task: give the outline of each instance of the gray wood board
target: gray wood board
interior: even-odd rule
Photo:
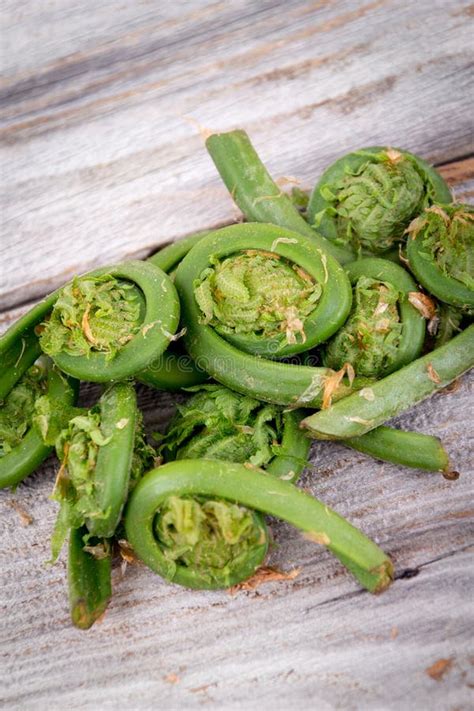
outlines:
[[[3,3],[2,151],[3,229],[0,269],[1,331],[41,296],[74,273],[131,256],[143,256],[176,237],[237,219],[237,212],[222,187],[191,118],[211,129],[246,128],[274,176],[296,176],[309,188],[326,164],[345,151],[364,144],[385,143],[405,147],[439,164],[459,199],[471,200],[474,192],[469,81],[472,6],[462,2],[270,2],[94,3],[57,2]],[[441,436],[461,477],[457,482],[380,463],[335,444],[316,444],[302,485],[368,533],[394,558],[398,577],[391,589],[377,598],[364,593],[333,557],[282,523],[271,522],[275,540],[269,563],[285,570],[301,569],[296,579],[236,594],[193,592],[168,585],[141,565],[114,571],[114,601],[102,622],[85,634],[71,628],[67,606],[64,556],[55,567],[45,565],[56,507],[48,498],[54,478],[53,458],[13,493],[1,491],[0,705],[14,709],[218,708],[377,709],[468,709],[473,684],[472,605],[472,432],[472,379],[464,378],[457,392],[441,393],[400,418],[400,426]],[[149,430],[163,428],[177,398],[140,387],[140,401]],[[32,525],[24,526],[21,510],[32,516]],[[83,396],[91,402],[97,390],[88,387]]]
[[[0,98],[3,110],[0,137],[3,141],[3,228],[0,297],[5,307],[39,296],[63,282],[71,273],[134,256],[143,256],[157,245],[181,235],[232,220],[236,213],[207,155],[194,122],[218,131],[240,126],[247,129],[274,176],[293,175],[310,187],[328,162],[355,146],[389,143],[419,152],[427,160],[438,163],[461,157],[472,150],[470,99],[470,6],[464,2],[357,2],[346,0],[338,2],[262,1],[161,3],[158,9],[148,3],[72,2],[7,4],[4,16],[4,76]]]

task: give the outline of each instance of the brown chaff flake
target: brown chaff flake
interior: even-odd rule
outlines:
[[[229,588],[228,593],[232,595],[242,590],[247,591],[253,590],[261,585],[269,582],[286,581],[295,579],[300,574],[300,567],[287,572],[283,571],[271,566],[261,566],[252,577]]]

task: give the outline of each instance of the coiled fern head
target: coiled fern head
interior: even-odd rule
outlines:
[[[434,205],[425,209],[422,214],[413,220],[407,230],[409,237],[421,241],[422,255],[429,261],[434,261],[443,274],[460,282],[474,291],[474,207],[463,204],[453,204],[451,205]]]
[[[305,319],[314,309],[322,291],[321,287],[303,269],[291,264],[276,254],[255,250],[248,251],[231,256],[221,261],[213,259],[214,265],[205,270],[195,285],[195,298],[201,310],[203,322],[217,328],[222,335],[231,334],[256,334],[265,337],[271,337],[284,332],[287,343],[305,342],[304,325]]]

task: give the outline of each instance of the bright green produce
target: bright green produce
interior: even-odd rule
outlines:
[[[347,277],[335,261],[321,253],[304,237],[272,225],[246,224],[224,228],[201,240],[182,261],[177,269],[175,282],[180,296],[186,333],[184,339],[188,351],[199,367],[205,370],[218,381],[235,391],[250,395],[256,399],[294,407],[319,406],[322,402],[326,385],[334,373],[330,369],[280,363],[244,351],[267,353],[273,357],[299,350],[298,344],[287,344],[285,333],[265,340],[260,335],[234,334],[225,339],[210,326],[204,323],[205,317],[196,300],[196,283],[209,265],[210,256],[220,259],[226,257],[230,249],[240,251],[252,248],[258,251],[269,251],[298,264],[325,287],[317,306],[305,323],[306,345],[329,338],[344,321],[350,309],[350,286]],[[334,393],[335,398],[350,391],[346,383],[341,383]]]
[[[97,405],[90,410],[79,411],[55,440],[56,452],[61,463],[52,498],[60,503],[60,509],[52,542],[53,558],[57,557],[69,529],[76,529],[86,525],[90,535],[108,538],[114,534],[121,517],[122,510],[130,490],[141,476],[154,463],[154,450],[145,443],[140,415],[137,409],[135,391],[132,383],[115,383],[106,388]]]
[[[424,208],[436,201],[451,202],[450,190],[439,174],[419,157],[400,149],[377,147],[369,147],[348,154],[339,159],[324,172],[314,189],[308,207],[308,222],[329,240],[338,245],[353,249],[357,254],[363,250],[372,254],[379,254],[387,251],[403,238],[404,233],[411,220]]]
[[[76,399],[78,388],[78,383],[67,377],[57,369],[49,358],[41,358],[22,375],[6,396],[0,407],[0,488],[16,485],[34,471],[46,458],[52,450],[52,446],[44,443],[39,430],[34,423],[35,408],[40,400],[47,400],[55,410],[55,421],[63,426],[67,421],[69,411]]]
[[[178,291],[188,279],[198,308],[197,317],[201,324],[216,325],[216,331],[228,341],[246,352],[276,358],[304,351],[329,338],[344,321],[348,314],[351,302],[350,284],[344,272],[335,260],[321,252],[305,237],[274,226],[254,223],[223,228],[202,239],[179,265],[175,281]],[[190,328],[186,317],[183,325]]]
[[[416,292],[416,284],[410,276],[401,266],[380,258],[363,258],[347,266],[346,269],[353,285],[354,300],[351,313],[345,324],[327,344],[324,353],[323,361],[326,366],[339,370],[349,361],[357,375],[369,377],[380,377],[400,368],[418,357],[423,346],[425,331],[425,321],[418,311],[409,301],[410,293]]]
[[[65,353],[72,356],[83,356],[88,357],[97,352],[103,353],[106,361],[113,360],[124,346],[138,333],[143,317],[143,298],[139,289],[131,283],[106,274],[101,276],[92,276],[76,277],[60,291],[50,314],[40,329],[40,345],[43,351],[52,357]]]
[[[247,395],[241,395],[219,385],[203,385],[192,389],[195,393],[185,404],[179,405],[177,412],[170,424],[159,448],[159,453],[168,461],[179,459],[216,459],[241,463],[247,462],[254,466],[263,467],[283,479],[295,481],[307,463],[310,441],[299,427],[304,412],[296,410],[286,411],[275,405],[262,403]]]
[[[187,587],[214,587],[212,579],[197,579],[191,575],[185,561],[177,558],[170,560],[167,547],[168,541],[161,531],[168,521],[169,508],[165,503],[176,496],[182,503],[197,497],[204,497],[219,501],[228,501],[239,507],[246,507],[281,518],[303,531],[310,539],[327,547],[349,569],[362,585],[372,592],[381,592],[390,585],[393,575],[392,563],[382,550],[344,519],[325,505],[288,482],[258,470],[250,469],[241,464],[207,460],[177,460],[147,473],[133,491],[125,513],[125,526],[127,538],[137,555],[150,567],[164,577]],[[258,550],[258,538],[251,543],[246,537],[247,559],[250,549]],[[244,577],[237,567],[234,573],[236,579]],[[230,573],[227,584],[232,584],[234,576]],[[197,527],[193,524],[192,531],[197,532]]]
[[[454,205],[434,205],[424,210],[408,227],[407,252],[410,268],[423,286],[432,294],[441,301],[469,312],[474,312],[474,208],[468,205],[452,204]]]
[[[0,340],[0,363],[12,364],[14,357],[20,358],[20,367],[26,369],[37,356],[38,346],[35,339],[39,335],[43,345],[61,370],[81,380],[103,382],[125,379],[134,375],[156,360],[172,340],[179,321],[179,303],[175,289],[169,277],[159,268],[145,262],[131,261],[122,264],[102,268],[81,277],[45,298],[10,328]],[[140,315],[137,331],[137,308],[140,304]],[[0,375],[0,393],[4,381]]]
[[[262,403],[248,396],[237,394],[220,385],[208,385],[192,389],[196,392],[184,405],[180,405],[163,439],[159,451],[166,461],[187,459],[218,460],[241,463],[252,468],[264,467],[275,476],[290,481],[295,481],[307,463],[310,441],[299,427],[303,414],[297,411],[286,412],[274,405]],[[155,535],[160,542],[168,567],[160,573],[174,581],[178,565],[183,583],[195,587],[214,588],[227,587],[247,579],[263,562],[269,546],[267,530],[262,516],[232,502],[200,496],[196,497],[173,496],[163,502],[160,516],[155,525]]]
[[[111,583],[112,554],[109,542],[102,540],[89,538],[87,546],[83,543],[88,534],[87,528],[83,527],[76,529],[71,529],[69,537],[68,556],[68,583],[71,618],[74,625],[80,629],[89,629],[106,610],[112,594]]]
[[[240,334],[260,335],[266,339],[273,338],[284,332],[287,344],[301,343],[306,350],[305,321],[315,308],[322,292],[322,287],[300,268],[296,268],[276,255],[251,250],[219,260],[210,258],[211,264],[196,282],[195,298],[203,314],[203,322],[212,326],[225,337]]]
[[[360,436],[342,440],[343,444],[378,459],[428,471],[435,471],[440,472],[448,479],[458,478],[458,473],[451,471],[448,454],[437,437],[414,432],[404,431],[384,426],[380,426]]]
[[[471,325],[449,342],[361,391],[352,395],[324,410],[308,417],[301,423],[317,439],[343,439],[357,437],[370,431],[444,387],[468,370],[474,365],[474,325]]]

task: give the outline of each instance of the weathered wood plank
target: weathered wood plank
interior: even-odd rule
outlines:
[[[1,297],[4,308],[36,297],[64,281],[71,272],[145,253],[166,240],[233,219],[233,208],[195,131],[185,120],[190,117],[219,131],[239,124],[247,129],[274,175],[293,174],[310,186],[322,169],[339,154],[359,144],[388,143],[404,146],[435,162],[448,161],[473,151],[469,101],[470,11],[467,2],[423,3],[377,1],[373,2],[253,2],[242,0],[235,3],[187,3],[180,12],[169,7],[157,11],[141,3],[105,4],[99,10],[96,3],[36,3],[34,10],[7,4],[6,22],[8,42],[19,49],[6,55],[7,70],[0,93],[5,116],[2,124],[4,177]],[[21,52],[36,27],[40,33],[30,52]]]

